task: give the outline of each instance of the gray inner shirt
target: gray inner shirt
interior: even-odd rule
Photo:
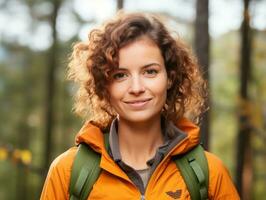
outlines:
[[[147,183],[149,179],[150,170],[150,166],[149,168],[138,170],[136,170],[136,171],[141,178],[145,189],[146,187]]]
[[[122,161],[121,155],[119,147],[118,132],[117,134],[118,127],[118,123],[117,118],[113,121],[110,128],[109,141],[110,146],[108,151],[110,155],[113,159],[119,166],[128,176],[133,183],[137,186],[140,191],[142,195],[144,195],[147,184],[151,175],[167,153],[173,148],[182,140],[188,135],[182,131],[175,126],[172,122],[166,121],[163,117],[161,121],[162,125],[164,141],[164,144],[157,149],[155,156],[151,159],[147,161],[148,168],[140,170],[136,170]]]

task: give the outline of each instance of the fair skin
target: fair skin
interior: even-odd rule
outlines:
[[[118,114],[118,126],[119,146],[122,158],[123,161],[135,169],[143,169],[147,168],[146,162],[154,156],[158,147],[163,144],[163,138],[161,128],[161,111],[166,101],[167,87],[169,82],[163,58],[159,49],[155,43],[145,36],[133,42],[120,49],[119,54],[119,68],[112,73],[112,81],[107,88],[110,95],[110,102],[112,106]]]

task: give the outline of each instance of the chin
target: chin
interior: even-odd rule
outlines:
[[[123,116],[121,115],[120,114],[120,119],[123,119],[130,122],[137,123],[143,123],[148,122],[152,120],[156,120],[158,117],[160,120],[160,113],[146,113],[141,112],[137,113],[128,113],[128,114]]]

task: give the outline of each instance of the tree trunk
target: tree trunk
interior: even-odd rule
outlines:
[[[51,22],[52,33],[53,43],[48,53],[48,64],[47,68],[48,68],[47,74],[46,85],[46,96],[45,101],[46,105],[45,106],[46,110],[45,117],[45,135],[44,166],[44,172],[46,173],[49,167],[51,160],[53,147],[52,140],[52,134],[54,119],[54,101],[56,81],[55,80],[55,75],[57,64],[57,56],[58,46],[57,42],[56,21],[60,4],[60,0],[54,0],[53,6],[53,11],[51,15],[51,19],[50,24]]]
[[[117,10],[123,9],[124,5],[124,0],[117,0]]]
[[[209,82],[209,48],[210,44],[209,28],[208,21],[209,15],[209,11],[208,7],[209,5],[209,1],[207,0],[197,0],[196,7],[196,11],[195,32],[195,48],[196,54],[198,58],[199,64],[203,73],[204,78]],[[201,129],[201,141],[202,141],[205,148],[208,149],[209,147],[209,119],[210,113],[209,111],[204,113],[202,120]],[[210,98],[205,102],[209,105],[210,105]]]
[[[241,45],[242,45],[241,49],[240,72],[240,92],[239,90],[241,102],[239,114],[239,129],[237,139],[237,157],[236,178],[237,188],[240,195],[243,199],[250,199],[251,195],[251,185],[250,185],[252,178],[252,174],[251,147],[250,139],[251,141],[251,135],[250,116],[248,111],[247,106],[249,100],[248,89],[248,83],[250,78],[251,60],[250,61],[251,53],[251,34],[250,25],[249,6],[250,0],[244,0],[243,22],[241,28]]]
[[[31,74],[30,74],[31,56],[33,56],[26,52],[26,60],[23,64],[25,68],[23,76],[24,76],[24,82],[22,86],[23,92],[24,90],[23,102],[23,106],[20,115],[20,121],[17,126],[18,144],[17,146],[18,150],[24,150],[29,149],[30,137],[30,128],[28,124],[28,120],[31,108],[32,102],[32,92],[30,86]],[[28,166],[22,163],[20,159],[17,161],[16,194],[16,199],[27,199],[29,198],[28,191],[28,180],[29,170]]]

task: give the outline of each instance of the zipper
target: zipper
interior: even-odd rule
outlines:
[[[171,155],[172,152],[186,141],[188,140],[188,136],[187,135],[184,139],[179,142],[179,144],[168,153],[159,164],[154,171],[147,184],[145,191],[145,193],[148,191],[150,183],[149,185],[149,183],[155,179],[155,175],[160,168],[162,166],[166,159],[168,159],[169,155]],[[145,197],[146,196],[142,195],[144,198],[143,200],[145,200]]]
[[[140,200],[145,200],[145,196],[143,195],[141,195]]]

